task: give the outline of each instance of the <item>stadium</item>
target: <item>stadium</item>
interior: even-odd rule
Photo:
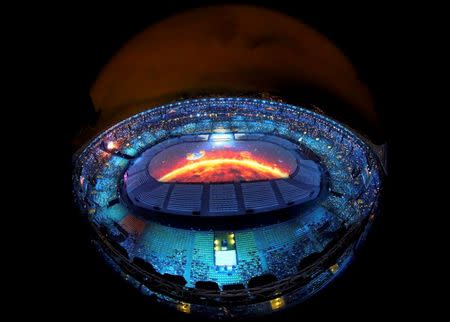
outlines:
[[[382,184],[383,168],[369,141],[351,129],[323,114],[305,108],[271,100],[239,97],[210,97],[178,101],[149,109],[120,122],[100,134],[78,151],[74,158],[73,184],[77,202],[92,227],[94,243],[111,267],[143,293],[186,314],[195,313],[210,317],[241,317],[268,314],[302,302],[326,286],[349,265],[377,213]]]

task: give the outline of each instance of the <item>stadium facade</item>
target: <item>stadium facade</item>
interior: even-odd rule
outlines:
[[[213,317],[267,314],[301,302],[323,288],[350,263],[377,212],[382,182],[382,170],[378,159],[367,140],[333,119],[301,107],[264,99],[224,97],[185,100],[153,108],[133,116],[104,131],[81,149],[74,158],[74,189],[78,205],[93,227],[93,241],[112,268],[142,292],[184,313],[197,313]]]

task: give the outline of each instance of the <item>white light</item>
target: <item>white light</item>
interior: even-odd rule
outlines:
[[[237,261],[236,250],[218,250],[220,251],[215,251],[215,265],[218,266],[235,266],[237,265]]]
[[[109,150],[113,150],[116,146],[114,142],[112,141],[111,141],[107,143],[107,149]]]
[[[215,131],[213,132],[218,133],[225,133],[229,131],[229,130],[222,128],[224,127],[219,127],[213,130]]]
[[[215,134],[211,134],[210,139],[212,141],[217,142],[228,141],[233,140],[233,134],[231,133],[213,133]]]

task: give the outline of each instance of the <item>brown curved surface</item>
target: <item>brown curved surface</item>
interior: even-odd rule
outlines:
[[[178,98],[183,93],[192,94],[210,92],[224,92],[231,93],[244,91],[271,92],[279,90],[286,82],[293,86],[312,86],[332,94],[352,107],[367,118],[374,118],[373,101],[367,88],[361,83],[353,66],[343,53],[326,38],[308,26],[299,21],[280,13],[261,8],[234,5],[202,8],[178,14],[149,27],[129,41],[109,62],[99,75],[91,90],[91,95],[96,109],[101,110],[99,128],[112,124],[149,107]]]

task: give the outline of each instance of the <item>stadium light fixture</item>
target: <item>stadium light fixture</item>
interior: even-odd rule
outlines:
[[[178,311],[188,314],[190,313],[190,304],[188,303],[180,302],[177,306]]]
[[[329,269],[331,273],[335,274],[339,269],[339,264],[335,263],[337,264],[332,265]]]
[[[270,303],[272,310],[277,310],[285,306],[285,302],[283,297],[279,297],[270,301]]]
[[[112,141],[110,141],[106,144],[108,145],[106,146],[109,151],[114,150],[116,147],[116,143]]]

